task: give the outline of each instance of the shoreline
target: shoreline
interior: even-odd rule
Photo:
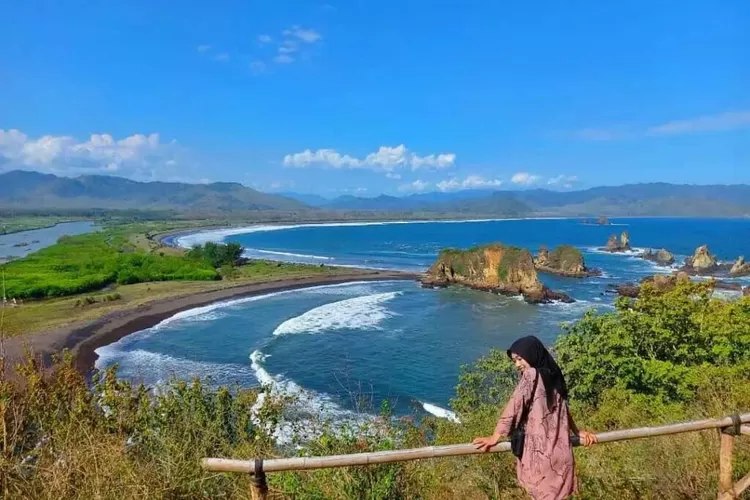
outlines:
[[[115,342],[131,334],[151,327],[180,312],[218,302],[271,293],[324,285],[342,284],[350,282],[365,281],[418,280],[419,274],[393,271],[352,270],[351,273],[333,276],[285,279],[248,284],[214,291],[194,293],[156,301],[133,308],[107,314],[95,320],[70,325],[59,329],[33,335],[5,338],[6,362],[6,375],[14,379],[15,365],[24,360],[26,347],[30,349],[36,359],[41,359],[45,368],[50,366],[53,356],[67,349],[73,354],[73,364],[79,372],[88,377],[94,370],[97,358],[96,349]]]

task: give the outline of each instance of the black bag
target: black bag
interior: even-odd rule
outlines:
[[[525,438],[525,429],[531,404],[533,403],[533,399],[536,392],[539,375],[538,372],[533,384],[532,393],[530,400],[524,407],[518,422],[511,431],[510,435],[511,451],[518,459],[521,459],[523,454]]]

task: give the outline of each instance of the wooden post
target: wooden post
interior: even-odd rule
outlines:
[[[252,500],[267,500],[268,496],[268,489],[265,472],[257,476],[255,475],[251,476],[251,496]]]
[[[268,488],[265,471],[263,469],[263,459],[255,459],[254,472],[251,476],[251,496],[252,500],[267,500],[268,494]]]
[[[736,499],[733,491],[732,470],[732,456],[733,452],[734,436],[723,431],[719,434],[721,439],[720,446],[720,461],[719,484],[719,492],[718,496],[719,500],[726,498]]]

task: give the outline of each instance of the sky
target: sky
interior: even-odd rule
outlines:
[[[657,181],[698,184],[750,183],[750,2],[743,0],[671,0],[503,2],[491,1],[342,0],[300,1],[31,0],[0,3],[0,172],[21,168],[67,176],[90,174],[116,175],[134,179],[191,182],[235,181],[264,191],[367,196],[470,189],[582,189],[594,186]]]

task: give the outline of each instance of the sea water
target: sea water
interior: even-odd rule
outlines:
[[[365,410],[374,411],[387,398],[399,414],[425,411],[446,418],[456,418],[448,409],[462,367],[495,348],[505,349],[519,336],[534,334],[551,344],[562,331],[562,325],[579,319],[587,310],[612,311],[613,295],[606,292],[608,285],[638,280],[653,273],[670,273],[673,268],[660,267],[636,257],[638,249],[667,247],[681,261],[702,243],[727,262],[750,250],[750,220],[742,219],[616,219],[613,226],[587,226],[571,219],[406,223],[326,224],[311,226],[268,226],[204,232],[180,236],[175,243],[188,247],[206,241],[237,241],[245,247],[247,256],[286,261],[417,271],[426,270],[442,247],[464,248],[497,241],[534,250],[543,245],[572,244],[583,251],[587,266],[602,269],[603,275],[584,279],[539,276],[550,288],[567,292],[577,302],[530,305],[521,300],[461,288],[425,289],[410,281],[362,282],[313,287],[223,302],[179,313],[152,328],[133,334],[99,350],[98,368],[118,363],[120,376],[154,385],[176,378],[200,377],[215,385],[268,386],[279,392],[296,394],[334,417]],[[610,234],[628,231],[636,253],[612,254],[600,251]],[[735,279],[741,284],[750,285],[749,279]]]

